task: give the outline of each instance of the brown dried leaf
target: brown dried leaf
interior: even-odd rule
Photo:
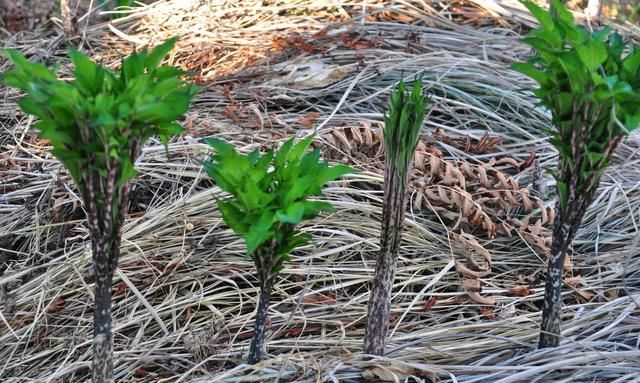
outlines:
[[[432,297],[425,301],[422,306],[424,311],[428,311],[432,309],[437,303],[438,302],[437,298],[433,297]]]
[[[437,375],[431,371],[415,368],[407,365],[391,364],[375,364],[377,365],[367,366],[362,373],[362,377],[367,380],[374,380],[386,382],[395,382],[404,381],[411,376],[423,376],[432,381],[437,380]]]
[[[297,123],[305,127],[310,129],[313,128],[313,121],[317,119],[320,115],[320,113],[318,112],[314,112],[306,115],[301,118],[297,121]]]
[[[494,309],[491,307],[483,307],[481,310],[481,314],[487,318],[493,321],[497,320],[496,319],[496,317]]]
[[[508,290],[508,294],[512,296],[518,296],[522,297],[527,296],[532,294],[532,292],[528,287],[524,286],[517,286],[513,287]]]
[[[329,305],[336,304],[337,302],[336,298],[332,296],[319,293],[313,294],[305,295],[302,300],[302,305]]]
[[[65,300],[62,298],[57,298],[48,305],[47,310],[48,313],[55,313],[61,310],[65,304]]]

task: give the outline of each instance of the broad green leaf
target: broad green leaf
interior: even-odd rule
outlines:
[[[573,105],[575,97],[573,93],[566,92],[562,92],[555,95],[555,102],[556,108],[554,109],[554,113],[557,114],[557,118],[562,119],[566,116],[570,116],[573,111]]]
[[[276,169],[283,169],[288,159],[289,153],[294,143],[295,137],[286,141],[282,146],[277,152],[275,156],[274,165]]]
[[[623,66],[624,70],[629,77],[634,78],[632,77],[638,78],[638,74],[640,70],[640,49],[636,49],[633,53],[629,54],[623,61]]]
[[[558,19],[564,23],[568,26],[575,26],[573,16],[571,12],[567,10],[564,5],[562,0],[551,0],[551,6],[553,7]]]
[[[37,117],[41,119],[48,119],[53,117],[47,109],[42,104],[37,102],[30,97],[26,97],[17,101],[17,103],[20,107],[23,112]]]
[[[271,238],[274,234],[274,229],[273,225],[274,217],[274,213],[270,211],[264,211],[257,221],[250,226],[245,239],[247,248],[247,253],[252,253],[263,243]]]
[[[119,181],[119,185],[121,185],[133,178],[134,178],[137,173],[131,160],[126,156],[122,158],[121,157],[120,162],[122,166],[121,173]]]
[[[76,83],[80,85],[81,89],[83,89],[87,95],[97,95],[102,86],[104,74],[98,65],[92,61],[87,57],[76,50],[72,48],[69,53],[69,55],[74,65],[74,72],[76,79]]]
[[[558,45],[560,42],[560,37],[556,30],[554,21],[552,17],[548,12],[537,5],[531,1],[523,1],[523,5],[530,11],[539,22],[542,26],[545,31],[551,32],[556,31],[554,45]]]
[[[353,169],[347,166],[343,165],[337,165],[328,168],[323,171],[320,176],[319,176],[323,184],[327,182],[333,181],[347,174],[355,172]]]
[[[546,85],[549,81],[551,79],[551,75],[536,69],[534,65],[529,63],[524,63],[514,63],[511,67],[512,69],[525,75],[531,78],[537,82],[541,85]]]
[[[640,125],[640,114],[633,115],[629,114],[628,114],[624,120],[624,127],[626,128],[627,132],[631,132],[638,128]]]
[[[592,40],[588,40],[584,45],[579,45],[575,47],[576,51],[577,51],[580,58],[584,63],[590,71],[594,71],[600,67],[604,63],[608,56],[606,47],[604,42]]]
[[[296,224],[300,223],[302,221],[305,211],[305,207],[304,203],[300,202],[296,202],[289,205],[284,209],[280,210],[276,213],[276,218],[280,221],[285,223]]]
[[[146,68],[150,69],[154,69],[158,67],[161,62],[174,47],[179,38],[174,37],[167,40],[163,43],[157,46],[147,55],[145,63]]]
[[[287,161],[293,162],[297,164],[300,160],[301,156],[306,152],[310,145],[313,139],[313,134],[300,141],[292,148],[287,157]]]
[[[336,210],[331,203],[322,201],[303,201],[304,207],[304,218],[307,219],[315,218],[321,211],[333,212]]]
[[[239,209],[235,205],[234,201],[225,201],[218,199],[217,204],[225,222],[232,230],[238,234],[243,235],[247,233],[249,229],[248,225],[245,221],[246,215]]]

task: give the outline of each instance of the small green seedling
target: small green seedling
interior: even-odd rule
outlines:
[[[70,173],[82,197],[87,214],[96,280],[95,288],[93,382],[113,382],[111,319],[111,292],[112,278],[120,254],[120,239],[130,192],[130,181],[136,174],[134,163],[147,139],[157,135],[166,143],[169,136],[181,133],[183,128],[175,121],[183,116],[197,91],[197,87],[186,85],[181,78],[185,73],[173,67],[159,65],[176,43],[176,39],[171,39],[149,52],[134,53],[122,60],[121,69],[116,73],[95,63],[78,51],[70,50],[70,58],[74,65],[75,80],[69,82],[59,80],[53,71],[40,64],[31,63],[17,51],[5,49],[4,53],[17,67],[2,76],[2,83],[18,88],[27,94],[17,102],[23,111],[38,118],[34,128],[40,131],[40,137],[50,140],[53,147],[52,154],[57,157]]]
[[[375,355],[384,355],[391,302],[391,292],[394,280],[407,200],[407,189],[412,167],[412,161],[418,142],[429,100],[423,95],[422,82],[418,78],[410,91],[406,90],[404,82],[400,82],[397,89],[391,96],[388,115],[384,117],[385,125],[383,133],[385,149],[384,195],[380,251],[377,260],[371,294],[368,304],[368,311],[363,348],[365,353]]]
[[[576,25],[572,15],[559,0],[551,0],[554,12],[547,12],[529,0],[523,2],[541,24],[539,28],[532,30],[524,40],[537,51],[527,62],[514,64],[513,68],[537,81],[540,87],[533,91],[540,100],[540,105],[551,111],[554,129],[548,131],[550,141],[560,153],[557,171],[553,172],[558,190],[558,213],[555,220],[545,290],[540,340],[539,347],[553,347],[559,345],[560,335],[561,291],[563,268],[567,248],[571,243],[588,207],[593,201],[602,175],[609,164],[613,153],[622,139],[640,124],[640,49],[628,47],[619,35],[606,28],[593,32]]]
[[[222,190],[230,194],[229,198],[217,199],[218,207],[227,225],[245,239],[247,255],[255,262],[260,288],[260,296],[252,340],[247,363],[254,364],[263,358],[264,336],[271,293],[276,277],[294,249],[310,242],[311,236],[301,232],[295,227],[303,221],[314,218],[322,211],[335,211],[330,203],[316,200],[309,200],[309,197],[320,195],[325,184],[353,171],[345,165],[330,166],[327,162],[321,162],[319,149],[307,152],[314,136],[309,136],[294,145],[294,139],[288,140],[277,152],[269,151],[263,154],[256,150],[247,155],[239,154],[232,145],[218,139],[210,139],[206,142],[216,150],[211,159],[204,164],[205,170]]]

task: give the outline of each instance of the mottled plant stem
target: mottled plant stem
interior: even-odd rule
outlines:
[[[268,276],[265,281],[261,283],[259,302],[256,314],[256,318],[254,328],[254,333],[251,341],[249,354],[247,360],[248,364],[254,364],[260,362],[263,357],[263,353],[266,327],[268,316],[268,311],[270,303],[271,295],[274,283],[274,277]]]
[[[363,349],[366,354],[377,355],[384,355],[391,303],[391,293],[395,276],[398,250],[400,245],[406,199],[406,187],[410,166],[405,167],[406,171],[400,174],[397,167],[391,164],[385,168],[385,183],[381,238],[381,248],[377,260],[372,289],[368,305],[368,315],[365,329]]]
[[[61,20],[62,18],[64,32],[67,38],[70,38],[77,35],[77,0],[60,0]]]
[[[597,188],[598,179],[594,185],[579,196],[570,189],[570,197],[566,209],[562,209],[556,216],[554,224],[552,243],[548,263],[542,317],[539,348],[555,347],[559,346],[561,329],[562,289],[565,257],[567,249],[573,240],[588,207],[594,199]]]
[[[112,259],[117,257],[117,254],[113,254],[115,249],[105,246],[103,241],[98,246],[94,247],[94,268],[96,276],[95,293],[94,324],[93,360],[92,367],[93,375],[92,383],[109,383],[113,382],[113,345],[111,329],[112,318],[111,313],[112,284],[113,272],[111,265]]]
[[[121,233],[127,209],[130,191],[130,182],[118,187],[116,182],[119,170],[118,165],[114,162],[109,165],[108,178],[102,179],[93,174],[86,173],[83,193],[88,209],[88,224],[92,240],[92,252],[93,264],[96,280],[95,284],[94,329],[92,372],[92,383],[114,383],[113,372],[113,338],[111,329],[112,325],[112,282],[120,254]],[[102,203],[98,203],[100,196],[104,196]]]
[[[551,250],[548,262],[541,328],[539,346],[541,348],[558,346],[560,338],[560,317],[562,306],[561,292],[566,250],[571,241],[570,235],[571,227],[561,222],[559,214],[555,220]]]

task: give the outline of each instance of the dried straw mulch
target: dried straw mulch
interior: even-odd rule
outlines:
[[[518,39],[533,25],[530,16],[513,2],[375,1],[360,2],[308,1],[174,1],[152,3],[109,25],[88,19],[75,43],[108,65],[118,65],[118,55],[173,35],[184,36],[170,61],[191,70],[205,87],[184,123],[188,131],[170,144],[168,158],[159,142],[151,141],[140,158],[120,264],[114,284],[115,371],[118,382],[194,382],[293,381],[297,382],[422,381],[465,382],[630,382],[640,380],[640,345],[638,234],[640,208],[640,136],[628,137],[604,178],[596,201],[587,213],[566,265],[563,341],[558,349],[536,350],[545,261],[553,212],[553,181],[540,169],[554,165],[555,153],[542,134],[550,120],[525,89],[533,84],[507,67],[530,52]],[[88,378],[91,353],[92,284],[89,238],[80,201],[68,174],[29,129],[34,120],[18,112],[15,92],[2,87],[0,130],[0,378],[2,382],[78,382]],[[278,279],[270,312],[267,358],[257,369],[242,363],[250,339],[258,290],[252,264],[244,256],[242,243],[222,222],[212,196],[218,192],[198,165],[208,151],[201,138],[215,134],[245,149],[273,147],[289,136],[318,130],[316,143],[331,160],[348,163],[362,171],[330,186],[325,194],[339,209],[304,226],[317,241],[299,251]],[[410,206],[393,299],[389,351],[386,358],[366,359],[361,353],[363,325],[379,235],[382,191],[380,123],[390,89],[402,77],[422,76],[434,99],[418,152]],[[63,39],[56,28],[10,36],[5,42],[39,60],[60,65],[63,77],[69,74]],[[631,39],[640,36],[630,25],[620,28]]]

